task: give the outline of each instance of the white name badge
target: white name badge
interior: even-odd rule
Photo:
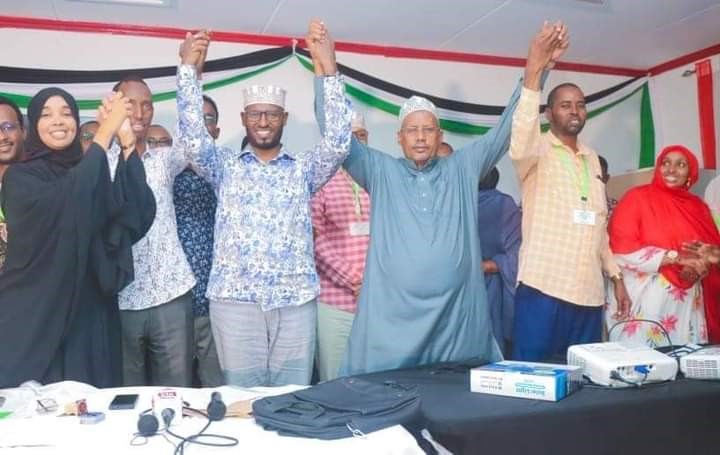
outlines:
[[[370,230],[370,226],[369,222],[356,222],[350,223],[349,230],[351,236],[369,236]]]
[[[595,226],[596,222],[596,212],[588,210],[575,209],[573,212],[573,222],[576,224]]]

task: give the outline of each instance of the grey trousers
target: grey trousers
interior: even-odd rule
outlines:
[[[121,316],[123,355],[123,382],[125,386],[153,385],[160,386],[191,387],[192,383],[193,329],[192,298],[189,292],[162,305],[142,310],[121,310]]]
[[[243,387],[266,386],[279,386],[291,384],[306,385],[310,384],[312,373],[316,340],[317,311],[315,299],[302,305],[274,309],[264,312],[259,305],[236,302],[211,301],[209,307],[212,329],[221,367],[228,385]]]

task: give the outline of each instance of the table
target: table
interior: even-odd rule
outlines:
[[[31,417],[0,420],[0,453],[11,455],[30,454],[108,454],[113,453],[132,454],[173,454],[174,448],[169,441],[158,435],[148,438],[146,445],[130,446],[140,411],[150,407],[152,394],[158,387],[134,387],[98,390],[88,385],[68,381],[44,387],[41,391],[43,397],[51,397],[62,403],[87,397],[88,411],[105,411],[106,421],[92,425],[81,425],[76,416],[60,417],[53,415],[36,416],[32,405],[26,408]],[[216,448],[193,445],[185,448],[188,455],[206,453],[229,454],[306,454],[350,455],[356,454],[421,455],[422,451],[411,434],[399,425],[372,433],[362,438],[351,438],[329,441],[279,436],[276,432],[265,431],[251,419],[227,418],[211,425],[207,432],[235,437],[240,441],[238,446],[227,448]],[[212,391],[219,390],[225,403],[249,399],[255,397],[284,393],[299,388],[298,386],[244,389],[224,386],[216,389],[177,389],[192,407],[205,410]],[[108,406],[115,394],[139,393],[140,397],[134,410],[109,411]],[[202,418],[183,418],[177,426],[171,427],[175,433],[187,436],[198,432],[207,421]],[[19,398],[32,402],[32,398],[15,396],[15,404],[20,403]],[[23,388],[23,393],[34,393]],[[4,391],[0,391],[0,395],[9,395]]]
[[[369,374],[361,377],[376,381],[390,380],[419,385],[422,401],[422,421],[409,429],[415,432],[424,425],[436,440],[455,454],[566,454],[583,455],[606,454],[660,454],[717,455],[720,451],[720,383],[684,379],[657,385],[649,385],[639,389],[613,389],[585,388],[559,402],[550,402],[504,397],[469,392],[469,365],[454,364]]]

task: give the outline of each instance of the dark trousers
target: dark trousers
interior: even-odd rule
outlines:
[[[559,356],[565,357],[567,349],[571,345],[597,342],[601,341],[602,319],[602,307],[586,307],[573,304],[547,295],[536,289],[521,283],[517,289],[515,299],[515,317],[514,321],[512,358],[516,360],[535,361],[559,360]]]
[[[164,386],[190,387],[192,383],[193,329],[192,299],[190,292],[161,305],[143,310],[121,310],[122,341],[123,347],[123,382],[125,386],[151,385]]]

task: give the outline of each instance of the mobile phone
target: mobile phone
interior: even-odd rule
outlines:
[[[136,405],[139,395],[137,394],[120,394],[115,396],[109,406],[109,410],[115,410],[134,409]]]

